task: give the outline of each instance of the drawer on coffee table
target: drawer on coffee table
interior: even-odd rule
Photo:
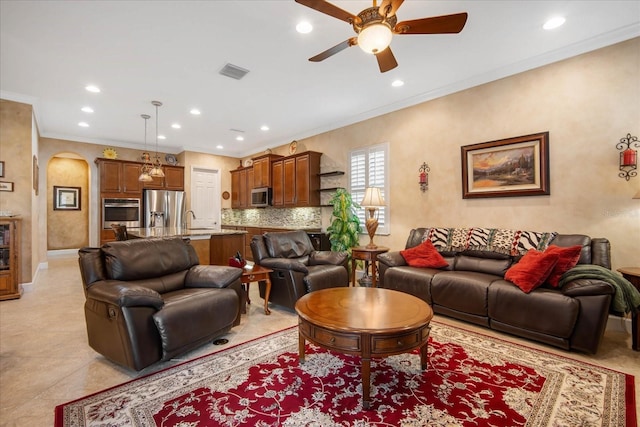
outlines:
[[[396,352],[404,352],[418,347],[428,339],[429,331],[429,327],[428,326],[404,335],[398,335],[391,337],[373,337],[372,344],[372,354]]]
[[[304,335],[305,335],[318,344],[327,348],[345,351],[361,351],[362,347],[359,335],[348,334],[344,334],[327,330],[326,329],[304,323],[299,325]]]

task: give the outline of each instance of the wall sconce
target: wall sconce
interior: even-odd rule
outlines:
[[[419,182],[421,191],[424,192],[428,189],[428,172],[430,172],[430,169],[426,162],[419,168]]]
[[[619,177],[624,178],[628,181],[632,177],[637,176],[637,150],[633,150],[631,146],[633,142],[635,147],[640,147],[637,137],[627,134],[627,136],[621,139],[619,143],[616,144],[616,149],[621,150],[620,155],[619,168],[620,170]]]

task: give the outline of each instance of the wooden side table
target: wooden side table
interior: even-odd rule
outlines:
[[[365,245],[351,248],[352,253],[351,254],[352,259],[351,262],[351,285],[355,287],[355,273],[356,261],[361,260],[365,261],[365,267],[367,270],[366,263],[371,263],[372,275],[372,287],[375,288],[376,286],[377,258],[378,255],[389,251],[389,247],[378,246],[375,248],[367,248]]]
[[[249,305],[251,302],[249,296],[249,288],[251,282],[257,282],[264,281],[266,285],[265,291],[264,306],[264,310],[266,315],[272,314],[271,313],[268,307],[269,295],[270,297],[271,283],[269,273],[271,273],[273,270],[258,265],[254,265],[252,269],[244,268],[241,278],[241,282],[246,285],[247,297],[247,301]]]
[[[634,287],[640,291],[640,267],[624,267],[616,270],[621,273],[625,279],[632,283]],[[638,313],[632,312],[632,349],[640,352],[640,316],[638,316]]]

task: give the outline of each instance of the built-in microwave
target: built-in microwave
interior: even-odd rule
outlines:
[[[256,188],[252,189],[251,194],[251,207],[266,207],[271,205],[272,197],[272,193],[271,188],[265,187],[261,188]]]
[[[124,225],[130,228],[136,228],[141,227],[141,203],[140,199],[134,198],[104,198],[102,201],[102,208],[103,228],[106,229],[110,228],[112,224],[117,224]]]

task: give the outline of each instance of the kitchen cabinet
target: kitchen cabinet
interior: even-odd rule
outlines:
[[[142,163],[129,161],[105,159],[99,158],[95,161],[98,166],[99,172],[101,198],[106,197],[120,197],[125,198],[130,197],[141,198],[143,188],[175,190],[184,190],[184,167],[164,165],[163,168],[165,174],[164,178],[153,177],[153,181],[148,183],[143,183],[138,180]]]
[[[248,207],[248,197],[249,197],[247,189],[247,172],[249,168],[244,168],[231,171],[231,205],[233,209],[246,208]]]
[[[104,197],[134,197],[140,195],[141,188],[141,184],[138,180],[141,164],[136,162],[128,162],[116,160],[96,159],[96,163],[98,164],[100,181],[100,193],[109,193]]]
[[[246,207],[249,208],[251,207],[251,203],[252,199],[251,191],[255,188],[254,183],[254,170],[253,168],[249,168],[248,170],[247,168],[246,200]]]
[[[16,299],[21,297],[20,276],[20,226],[21,222],[20,218],[10,217],[0,217],[0,300]]]
[[[163,165],[164,177],[152,177],[152,181],[143,183],[145,189],[156,189],[167,190],[184,191],[184,167],[178,166]]]
[[[279,161],[274,162],[272,166],[273,182],[273,205],[279,207],[299,207],[320,206],[320,179],[319,175],[320,169],[320,158],[323,153],[313,152],[310,151],[287,157]]]
[[[284,164],[284,160],[277,160],[272,163],[272,205],[276,207],[280,207],[284,206]]]
[[[244,252],[243,256],[248,260],[253,261],[253,257],[250,245],[253,235],[262,235],[262,229],[255,227],[244,227],[244,229],[248,233],[244,235],[245,239],[245,245]]]
[[[253,182],[253,188],[272,187],[272,162],[283,157],[279,155],[268,154],[253,158],[253,171],[254,175]]]
[[[228,265],[230,257],[233,257],[238,251],[242,254],[245,249],[245,234],[224,234],[220,235],[216,234],[212,235],[210,239],[210,258],[209,260],[211,265]],[[245,258],[247,257],[243,254]]]

